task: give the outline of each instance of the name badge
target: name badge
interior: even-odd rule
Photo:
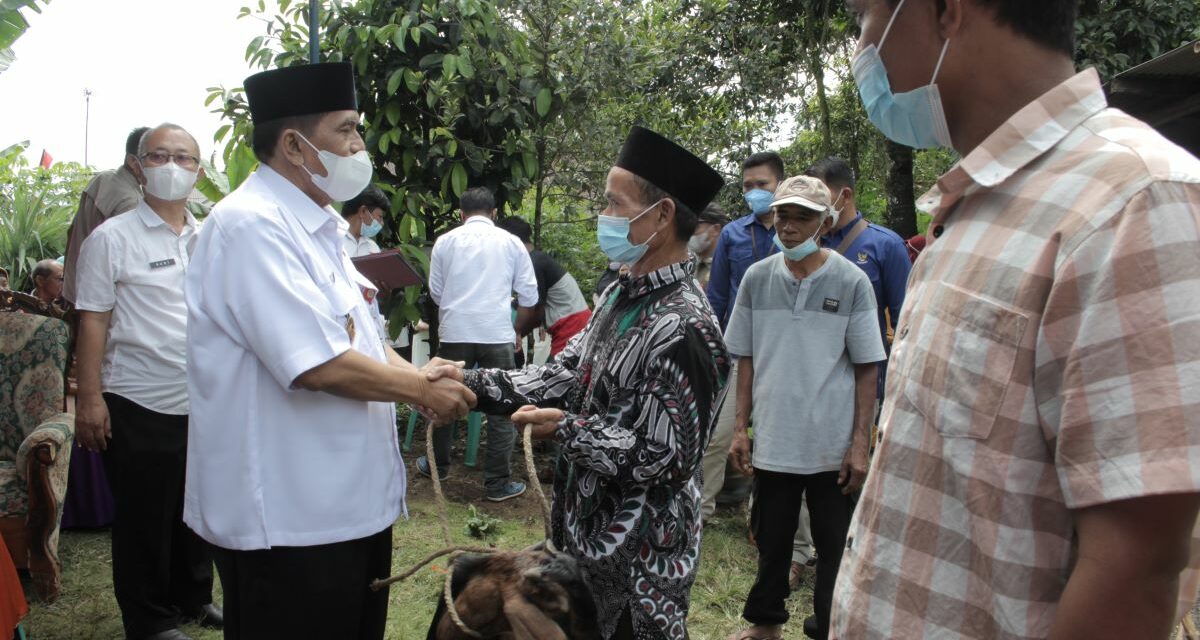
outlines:
[[[172,258],[162,260],[150,262],[149,265],[150,269],[156,269],[168,267],[176,264],[176,260]]]
[[[825,298],[823,302],[823,310],[827,312],[836,313],[840,306],[840,301],[836,299],[829,298]]]

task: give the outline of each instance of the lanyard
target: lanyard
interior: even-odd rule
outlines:
[[[754,258],[755,263],[760,260],[759,251],[756,238],[756,231],[754,225],[754,220],[749,224],[752,243],[752,251]],[[775,249],[774,244],[767,249],[766,255],[770,256]]]

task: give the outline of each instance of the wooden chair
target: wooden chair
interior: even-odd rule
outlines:
[[[57,551],[62,505],[67,486],[71,450],[74,434],[74,416],[61,412],[64,394],[64,373],[68,353],[69,333],[67,323],[61,319],[18,312],[0,312],[0,530],[16,567],[29,570],[37,597],[48,602],[57,600],[61,587],[61,566]]]

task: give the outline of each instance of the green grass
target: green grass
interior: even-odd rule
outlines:
[[[112,590],[108,532],[63,532],[59,550],[64,564],[63,594],[59,601],[49,606],[34,601],[24,625],[33,640],[106,640],[123,637],[119,613]],[[700,572],[692,592],[689,628],[692,638],[720,640],[745,624],[740,618],[741,606],[754,578],[757,555],[746,539],[745,515],[721,512],[705,531]],[[441,587],[445,563],[441,559],[404,582],[391,587],[387,638],[399,640],[423,640]],[[532,495],[498,505],[483,503],[479,509],[502,519],[498,534],[484,542],[469,538],[463,530],[469,514],[466,503],[451,503],[450,514],[455,544],[474,546],[492,544],[501,549],[519,549],[542,539],[542,524]],[[397,574],[444,546],[435,507],[426,493],[410,490],[410,520],[400,520],[394,528],[394,569]],[[811,583],[788,601],[793,617],[785,636],[801,638],[800,623],[811,611]],[[197,640],[218,640],[222,634],[189,625],[182,629]],[[220,601],[219,584],[214,599]]]

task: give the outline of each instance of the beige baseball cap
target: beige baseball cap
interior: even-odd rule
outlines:
[[[786,204],[795,204],[818,211],[826,211],[831,203],[830,191],[818,178],[802,175],[788,178],[781,183],[774,193],[774,198],[770,206],[775,207]]]

